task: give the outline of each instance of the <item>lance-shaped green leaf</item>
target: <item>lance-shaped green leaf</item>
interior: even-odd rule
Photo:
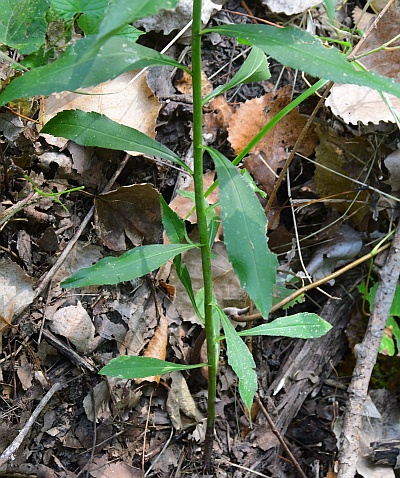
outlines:
[[[224,332],[227,348],[228,363],[239,378],[239,393],[249,412],[249,419],[250,417],[250,412],[254,397],[257,390],[257,376],[255,370],[254,370],[256,366],[251,352],[243,341],[239,336],[234,327],[223,311],[215,304],[213,304],[219,314]]]
[[[64,137],[84,146],[93,146],[116,150],[136,151],[166,159],[178,164],[183,168],[191,172],[190,168],[174,153],[165,146],[141,132],[133,128],[117,123],[105,116],[95,112],[84,112],[80,110],[66,110],[59,113],[48,122],[41,131],[56,136]]]
[[[65,53],[52,63],[27,72],[22,76],[14,79],[0,96],[0,106],[16,99],[40,95],[48,95],[55,92],[70,91],[95,85],[114,78],[127,71],[151,66],[168,65],[187,70],[188,69],[169,57],[151,49],[138,44],[129,39],[117,36],[111,38],[104,42],[101,46],[97,44],[96,37],[92,35],[76,42],[67,49]]]
[[[176,255],[194,247],[198,247],[198,244],[182,245],[168,244],[170,245],[158,244],[153,244],[134,248],[118,257],[104,258],[92,266],[80,270],[60,284],[63,288],[84,287],[90,285],[94,285],[115,284],[121,282],[135,279],[151,272]]]
[[[328,332],[332,327],[328,322],[313,313],[299,313],[291,316],[276,319],[272,322],[249,329],[244,330],[238,333],[241,336],[257,336],[262,335],[275,336],[279,336],[308,339],[320,337]]]
[[[111,360],[108,364],[99,371],[99,374],[125,379],[133,379],[150,377],[164,374],[175,371],[188,370],[208,365],[206,364],[201,364],[187,365],[177,364],[150,357],[134,356],[121,356]]]
[[[276,280],[276,270],[278,263],[276,256],[268,248],[266,236],[267,221],[265,213],[256,196],[241,175],[228,159],[216,150],[206,147],[214,161],[218,176],[221,216],[224,233],[224,237],[229,259],[240,281],[241,285],[249,294],[264,317],[268,316],[272,303],[273,288]]]
[[[160,201],[162,216],[162,220],[165,231],[169,239],[173,243],[178,244],[183,242],[187,237],[185,222],[178,216],[176,212],[172,210],[163,197],[160,194]]]
[[[221,85],[214,90],[203,100],[203,104],[205,104],[213,98],[234,87],[240,84],[255,82],[259,82],[270,78],[271,76],[269,69],[268,62],[264,52],[257,47],[253,47],[248,57],[234,76],[227,84]]]
[[[120,28],[139,19],[155,14],[159,9],[173,9],[177,4],[179,0],[112,0],[105,14],[104,20],[102,22],[99,29],[99,37],[109,36],[116,32]]]
[[[349,62],[346,57],[335,48],[326,48],[318,38],[301,29],[289,27],[285,28],[279,28],[267,25],[222,25],[203,31],[208,32],[212,31],[235,38],[244,43],[257,46],[282,64],[292,68],[301,70],[315,77],[327,79],[335,82],[362,85],[400,97],[400,83],[370,71],[364,71],[356,68],[354,64]]]
[[[34,52],[44,43],[47,25],[45,19],[45,14],[49,7],[48,0],[26,0],[10,1],[1,1],[0,18],[0,42],[10,47],[17,49],[20,53],[27,54]]]

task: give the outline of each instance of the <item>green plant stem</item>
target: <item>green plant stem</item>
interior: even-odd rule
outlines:
[[[204,465],[206,469],[210,468],[214,434],[216,387],[217,361],[215,355],[216,340],[213,323],[212,310],[212,294],[211,257],[208,235],[204,197],[203,174],[202,124],[202,95],[201,72],[201,20],[202,0],[193,0],[192,48],[193,118],[193,138],[194,170],[195,202],[197,213],[197,219],[201,248],[202,267],[204,286],[204,312],[207,346],[208,368],[208,394],[206,439],[204,449]]]

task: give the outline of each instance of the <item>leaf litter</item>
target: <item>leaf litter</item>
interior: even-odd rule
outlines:
[[[78,226],[89,203],[87,197],[69,195],[66,201],[69,213],[56,208],[51,199],[42,197],[31,212],[45,214],[46,223],[28,218],[28,211],[22,212],[18,220],[2,229],[2,240],[20,263],[1,257],[2,315],[8,320],[31,304],[30,314],[24,313],[19,325],[22,331],[35,339],[33,346],[46,370],[57,372],[51,378],[63,382],[65,404],[59,417],[56,403],[44,414],[43,434],[37,435],[36,446],[46,451],[45,463],[53,468],[86,471],[92,476],[139,476],[140,458],[144,445],[146,466],[166,477],[178,466],[181,443],[168,442],[172,428],[186,435],[194,447],[204,439],[204,376],[175,372],[157,379],[156,389],[148,380],[141,383],[113,378],[102,379],[77,367],[68,354],[77,351],[80,357],[93,359],[100,368],[116,355],[145,355],[189,364],[200,326],[173,269],[163,279],[175,292],[175,299],[159,289],[154,296],[147,279],[108,287],[62,292],[58,284],[80,268],[89,266],[104,256],[116,255],[133,245],[160,241],[159,190],[169,198],[177,175],[160,165],[145,168],[149,158],[139,157],[132,170],[126,171],[113,191],[96,196],[96,224],[91,224],[54,277],[44,301],[36,301],[34,290],[38,279],[56,260]],[[329,117],[332,131],[321,116],[318,121],[325,126],[310,130],[299,152],[304,157],[316,157],[316,174],[305,159],[298,159],[293,168],[297,175],[292,192],[295,200],[320,201],[318,205],[305,203],[298,215],[301,239],[324,224],[327,209],[336,208],[360,231],[382,229],[387,208],[377,204],[370,191],[358,191],[350,180],[343,178],[334,180],[335,174],[322,172],[324,166],[356,180],[398,192],[398,159],[393,140],[376,133],[383,143],[377,150],[383,163],[374,163],[370,177],[365,174],[375,155],[371,142],[362,132],[340,127],[334,117]],[[239,152],[258,125],[263,125],[290,101],[293,91],[290,85],[259,95],[259,84],[239,88],[245,98],[240,105],[221,96],[207,106],[204,130],[211,145],[216,141],[230,154]],[[77,182],[96,194],[119,158],[116,153],[78,146],[70,143],[61,153],[35,143],[30,146],[37,156],[34,180],[40,188],[61,192]],[[266,467],[265,450],[276,446],[276,439],[260,419],[254,431],[247,435],[247,419],[238,409],[233,391],[237,385],[236,379],[227,365],[224,348],[221,357],[218,409],[222,420],[216,425],[220,442],[219,457],[234,457],[241,465],[250,467],[257,462]],[[51,97],[45,108],[51,115],[53,106],[63,109],[86,108],[81,102],[90,99],[88,108],[104,113],[106,105],[116,109],[118,122],[127,113],[142,124],[148,119],[146,133],[154,135],[160,103],[146,87],[144,74],[139,82],[143,90],[130,92],[138,101],[124,104],[133,74],[109,83],[115,93],[102,94],[109,85],[89,90],[87,95],[62,94]],[[258,186],[270,195],[275,187],[277,177],[306,121],[305,113],[294,110],[256,148],[243,162]],[[29,351],[17,347],[14,331],[4,329],[4,342],[15,358],[16,374],[14,379],[6,360],[2,365],[3,398],[9,406],[22,407],[19,397],[24,394],[30,402],[27,413],[33,409],[33,400],[44,395]],[[233,272],[222,243],[217,241],[213,249],[215,255],[213,271],[218,303],[222,306],[247,306],[247,297]],[[285,364],[285,351],[291,342],[275,339],[253,343],[253,354],[259,366],[259,381],[263,389]],[[351,234],[342,229],[350,252],[335,252],[341,245],[333,230],[334,245],[318,246],[307,255],[308,260],[324,264],[329,256],[340,259],[356,254],[349,243]],[[195,227],[196,214],[187,217],[193,206],[190,188],[170,202],[173,209]],[[283,246],[284,237],[293,237],[293,226],[284,211],[286,199],[284,195],[275,202],[276,211],[280,210],[278,241]],[[184,262],[192,273],[195,292],[201,287],[199,258],[194,249],[185,253]],[[11,128],[2,127],[4,138],[18,148],[22,133],[19,120]],[[8,196],[2,193],[0,214],[23,196],[10,188]],[[315,395],[304,405],[318,414],[317,400],[329,408],[323,396]],[[92,463],[87,460],[93,445],[94,424],[97,428],[97,445]],[[170,109],[170,123],[178,125],[178,117],[185,109]],[[327,434],[325,456],[319,455],[323,467],[328,470],[329,438]],[[12,436],[19,417],[13,419],[8,411],[8,434]],[[205,188],[209,187],[216,177],[211,168],[204,176]],[[185,79],[175,85],[184,96],[190,93]],[[213,50],[215,57],[226,55],[228,42]],[[271,409],[279,406],[282,390],[273,398],[269,397]],[[231,437],[241,432],[242,439],[231,449]],[[122,105],[111,101],[119,89],[122,94]],[[218,202],[218,190],[208,197],[209,205]],[[182,156],[188,154],[183,143],[175,144]],[[291,83],[291,71],[284,70],[284,83]],[[282,472],[291,477],[289,465],[280,465]],[[289,2],[282,8],[308,8]],[[184,120],[185,135],[190,136],[190,123]],[[30,459],[21,454],[16,457],[19,464]],[[391,121],[375,108],[380,121]],[[229,476],[238,471],[224,464]],[[162,138],[164,125],[159,124],[157,134]],[[39,452],[25,450],[39,460]],[[333,392],[330,387],[322,389],[328,396]],[[156,304],[160,302],[163,314],[159,315]],[[187,460],[184,465],[190,470],[193,463]],[[357,249],[362,238],[357,231]],[[50,331],[59,342],[51,342]],[[42,326],[45,333],[37,343]],[[87,453],[80,458],[74,450]],[[339,201],[329,200],[338,194]],[[171,82],[166,90],[175,89]],[[344,98],[351,96],[347,88]]]

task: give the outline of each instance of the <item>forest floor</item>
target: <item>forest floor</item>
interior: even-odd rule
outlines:
[[[17,209],[0,227],[1,396],[0,454],[12,443],[25,425],[29,432],[0,470],[0,476],[77,478],[188,477],[202,476],[202,450],[208,381],[204,371],[174,373],[153,381],[112,379],[96,372],[118,354],[141,355],[155,336],[164,336],[167,360],[190,363],[202,328],[172,269],[113,286],[93,286],[80,289],[62,289],[59,283],[77,270],[139,244],[163,241],[159,209],[159,193],[182,218],[193,207],[189,199],[178,194],[178,189],[191,188],[184,173],[151,157],[128,156],[123,152],[84,147],[39,134],[35,125],[23,118],[16,122],[8,109],[0,112],[1,147],[0,170],[0,219],[12,207]],[[314,311],[334,326],[325,337],[309,341],[276,337],[256,337],[249,343],[257,366],[258,398],[251,410],[253,427],[238,396],[237,379],[228,364],[224,347],[221,353],[212,477],[334,478],[341,422],[348,400],[347,391],[355,365],[354,346],[362,340],[368,321],[368,306],[359,287],[377,280],[386,253],[382,253],[371,270],[367,261],[317,289],[312,289],[290,308],[290,313]],[[383,200],[394,190],[394,173],[383,160],[396,149],[400,137],[396,126],[389,122],[369,126],[348,124],[322,104],[289,168],[290,181],[286,178],[268,212],[270,249],[278,254],[283,283],[290,281],[293,288],[302,287],[302,264],[314,264],[310,273],[315,281],[330,274],[345,259],[348,263],[368,252],[396,221],[395,204]],[[231,158],[247,143],[247,139],[314,81],[270,59],[271,79],[235,88],[205,107],[204,136],[207,143]],[[156,126],[157,139],[187,160],[191,154],[191,118],[190,85],[184,76],[166,69],[153,69],[141,77],[137,99],[143,116]],[[319,99],[313,95],[277,125],[243,162],[260,189],[271,195],[283,166]],[[390,350],[394,327],[387,330],[388,348],[378,357],[371,383],[371,410],[365,429],[363,455],[371,454],[370,443],[395,438],[382,432],[398,422],[399,357]],[[243,62],[247,47],[213,33],[204,38],[204,89],[229,81]],[[322,8],[290,17],[269,13],[261,3],[231,0],[210,20],[210,24],[252,22],[255,18],[304,27],[311,23],[319,35],[328,36],[321,20]],[[221,307],[251,307],[232,270],[222,240],[214,245],[214,282]],[[196,251],[184,257],[195,287],[199,289],[199,258]],[[170,38],[151,32],[139,40],[161,49]],[[39,107],[49,110],[66,108],[69,99],[52,97]],[[205,157],[204,182],[209,187],[216,175],[210,157]],[[342,21],[350,29],[356,1],[344,4]],[[172,47],[171,54],[189,64],[190,54],[182,43]],[[60,196],[61,204],[42,192],[60,192],[81,186],[86,188]],[[42,411],[42,400],[53,383],[60,387]],[[376,467],[366,460],[362,477],[375,478]],[[190,216],[186,222],[189,234],[196,235],[196,217]],[[389,465],[380,476],[391,477],[393,465]],[[111,179],[112,192],[100,194]],[[352,180],[375,187],[372,191]],[[5,133],[4,120],[13,125]],[[297,283],[290,279],[290,273],[300,278]],[[277,311],[273,316],[281,317],[287,311]],[[29,422],[36,409],[41,413]],[[268,200],[259,196],[264,208]]]

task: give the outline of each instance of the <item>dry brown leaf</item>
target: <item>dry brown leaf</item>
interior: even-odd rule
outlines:
[[[29,363],[25,354],[22,354],[20,358],[20,365],[17,369],[17,374],[22,386],[23,390],[28,390],[32,385],[32,380],[33,376],[32,369]]]
[[[293,147],[307,120],[295,109],[281,120],[255,147],[244,163],[245,167],[262,186],[269,196],[272,192],[276,181],[278,168],[282,168],[289,155],[288,150]],[[248,143],[280,110],[290,103],[292,87],[289,85],[277,91],[269,93],[261,97],[246,101],[231,117],[229,128],[229,141],[237,155]],[[316,144],[316,137],[313,128],[308,130],[307,135],[298,151],[308,157],[313,151]]]
[[[188,198],[182,196],[179,194],[171,201],[170,205],[171,209],[175,211],[180,218],[187,220],[193,224],[197,224],[197,219],[196,212],[194,212],[188,217],[187,217],[190,212],[194,207],[194,203]],[[211,171],[203,174],[203,182],[205,191],[213,184],[215,175],[215,171]],[[206,199],[209,204],[213,204],[218,201],[218,189],[216,188]],[[185,191],[194,193],[194,184],[192,181],[189,186]],[[218,209],[216,209],[216,213],[218,214]]]
[[[183,77],[175,82],[175,86],[180,93],[187,95],[192,95],[192,76],[187,73],[188,72],[183,72]],[[203,97],[207,96],[213,89],[212,85],[203,71],[201,73],[202,89],[202,93]]]
[[[187,417],[191,419],[189,423],[198,422],[202,421],[204,417],[198,409],[192,395],[189,390],[187,383],[181,372],[172,372],[170,375],[172,380],[170,388],[168,392],[168,396],[166,404],[167,410],[173,426],[177,430],[181,430],[186,425],[188,425],[188,420],[184,418]]]
[[[135,468],[128,464],[121,461],[117,462],[111,462],[109,463],[106,457],[95,457],[91,465],[90,470],[90,475],[94,478],[140,478],[143,476],[141,470]]]
[[[334,85],[326,102],[334,114],[341,117],[348,123],[355,124],[359,121],[365,124],[370,122],[376,125],[380,121],[391,122],[395,121],[388,107],[375,90],[357,85]],[[359,60],[366,69],[394,79],[399,81],[400,48],[394,48],[400,46],[400,38],[390,44],[390,48],[367,55]],[[375,49],[391,40],[399,33],[400,15],[400,6],[398,8],[386,11],[382,18],[377,22],[377,26],[370,33],[358,51],[357,56]],[[389,100],[397,111],[400,111],[400,99],[391,95],[387,95]]]
[[[337,135],[332,128],[318,126],[316,130],[320,140],[320,144],[316,148],[316,158],[317,164],[314,176],[317,194],[322,198],[332,196],[336,196],[328,204],[340,212],[345,213],[349,216],[355,213],[351,220],[353,224],[360,224],[369,211],[368,202],[369,195],[367,191],[359,191],[355,189],[355,183],[348,179],[333,173],[317,165],[320,164],[343,175],[356,179],[360,179],[361,172],[372,156],[373,152],[370,145],[366,139],[359,137],[352,138],[351,141]],[[357,202],[348,210],[350,202],[357,197]]]
[[[161,360],[165,360],[166,356],[166,350],[168,342],[168,322],[165,316],[162,313],[160,316],[158,325],[154,334],[152,338],[149,342],[143,354],[144,356],[156,358]],[[160,379],[160,376],[153,376],[151,377],[146,377],[145,381],[154,381],[158,383]],[[139,383],[143,380],[137,380],[137,383]]]
[[[127,249],[125,238],[125,234],[133,245],[137,246],[143,243],[158,243],[162,223],[161,218],[161,212],[158,191],[149,184],[134,184],[134,185],[122,187],[108,193],[98,195],[95,201],[96,209],[95,222],[98,234],[105,245],[109,248],[116,251],[121,251]]]
[[[400,192],[400,150],[396,150],[385,158],[384,163],[389,172],[389,178],[386,182],[391,186],[391,192]]]
[[[117,122],[136,129],[154,138],[156,122],[161,107],[158,100],[152,93],[147,84],[145,74],[132,81],[138,71],[132,71],[123,74],[113,80],[108,81],[96,86],[80,90],[82,94],[68,92],[58,93],[49,96],[44,102],[44,122],[46,123],[60,111],[72,109],[79,109],[87,112],[94,111],[103,114]],[[136,151],[129,154],[137,155]]]

